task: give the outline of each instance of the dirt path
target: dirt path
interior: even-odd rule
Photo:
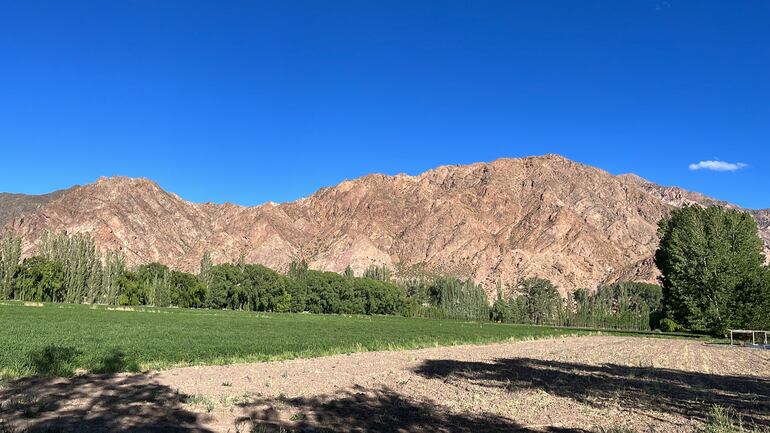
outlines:
[[[395,352],[364,353],[270,363],[181,368],[145,375],[83,376],[68,380],[37,379],[12,382],[0,391],[4,417],[19,427],[57,426],[64,431],[166,431],[235,432],[292,430],[296,431],[383,432],[406,431],[439,432],[519,431],[524,432],[585,432],[613,426],[630,426],[640,431],[674,432],[691,431],[715,404],[734,408],[756,422],[770,426],[770,351],[711,346],[692,341],[641,338],[581,337],[479,346],[463,346]]]

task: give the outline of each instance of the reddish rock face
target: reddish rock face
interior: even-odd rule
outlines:
[[[157,261],[178,269],[196,272],[203,252],[210,251],[214,262],[236,261],[242,254],[247,261],[284,270],[293,258],[305,258],[312,268],[342,272],[348,264],[359,274],[371,264],[385,264],[403,275],[425,272],[470,276],[494,290],[496,281],[513,282],[522,277],[537,276],[552,279],[563,292],[619,280],[655,281],[656,273],[652,259],[657,243],[657,222],[673,208],[687,203],[724,204],[697,193],[655,185],[633,175],[618,176],[553,155],[518,159],[502,159],[489,163],[440,167],[417,176],[374,174],[323,189],[306,198],[283,204],[270,203],[255,207],[191,203],[163,190],[147,179],[103,178],[92,184],[72,188],[22,214],[16,213],[8,224],[24,237],[24,254],[34,254],[37,241],[46,230],[92,233],[101,249],[122,249],[130,265]],[[765,240],[770,245],[770,211],[754,211]]]

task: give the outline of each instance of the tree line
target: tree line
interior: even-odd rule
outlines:
[[[491,319],[500,322],[558,326],[634,330],[651,330],[657,328],[662,312],[662,291],[659,285],[633,282],[623,282],[602,286],[595,290],[582,288],[570,293],[565,299],[550,280],[539,278],[527,278],[507,287],[508,296],[503,296],[503,291],[498,288],[497,298],[492,306]]]
[[[465,320],[492,320],[510,323],[638,330],[661,329],[665,331],[684,330],[723,335],[728,328],[770,329],[770,274],[754,220],[747,213],[718,207],[686,206],[673,212],[659,223],[660,244],[654,260],[661,273],[660,285],[634,282],[619,282],[594,289],[582,288],[563,298],[552,282],[541,278],[526,278],[502,288],[499,284],[495,300],[490,307],[484,287],[468,279],[443,276],[415,279],[395,279],[386,266],[371,266],[358,278],[349,266],[342,274],[311,270],[305,261],[293,261],[285,274],[257,264],[246,264],[242,258],[235,263],[213,264],[210,254],[204,253],[198,275],[170,269],[160,263],[149,263],[129,269],[119,251],[101,254],[89,234],[45,234],[39,243],[38,255],[21,260],[21,240],[9,231],[0,235],[0,299],[120,305],[145,305],[283,312],[301,312],[347,314],[385,314]]]
[[[578,289],[563,299],[550,281],[537,278],[529,278],[507,288],[507,297],[498,289],[498,296],[492,307],[492,319],[503,322],[542,324],[599,328],[675,331],[687,331],[724,336],[728,329],[770,329],[770,273],[755,220],[747,212],[715,206],[709,207],[690,205],[675,210],[659,222],[659,246],[655,254],[655,263],[660,272],[660,285],[632,282],[616,283],[600,287],[596,290]]]
[[[236,263],[212,264],[210,254],[204,254],[199,275],[170,269],[159,263],[149,263],[129,269],[120,253],[109,252],[103,258],[96,248],[93,238],[86,234],[46,234],[40,243],[38,255],[26,258],[20,262],[21,240],[7,231],[0,239],[0,299],[45,302],[61,302],[118,305],[148,305],[161,307],[208,308],[258,311],[351,314],[410,314],[412,307],[403,288],[389,281],[311,270],[304,261],[292,263],[287,274],[282,274],[261,265],[244,263],[242,259]]]

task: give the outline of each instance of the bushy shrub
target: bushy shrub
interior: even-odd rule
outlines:
[[[673,320],[669,318],[664,318],[660,320],[659,325],[660,330],[664,332],[675,332],[679,330],[680,328],[678,324]]]

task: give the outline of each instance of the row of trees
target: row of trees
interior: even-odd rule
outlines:
[[[0,293],[2,298],[35,301],[191,307],[261,311],[361,314],[397,314],[463,320],[485,320],[492,318],[501,322],[644,329],[648,320],[645,315],[656,308],[659,297],[647,303],[639,302],[636,286],[622,285],[602,288],[594,294],[582,289],[565,301],[550,281],[541,279],[527,279],[508,289],[512,296],[503,299],[501,294],[490,310],[484,287],[467,280],[450,277],[415,279],[394,283],[389,268],[382,266],[371,266],[358,278],[349,267],[341,274],[311,270],[304,261],[291,262],[286,275],[260,265],[246,264],[242,258],[236,263],[214,265],[209,254],[204,254],[198,275],[172,270],[156,262],[128,269],[120,253],[109,253],[101,257],[91,237],[85,234],[65,235],[45,235],[39,247],[40,255],[28,258],[19,265],[20,240],[7,233],[0,240]]]
[[[579,289],[566,298],[562,297],[555,286],[548,279],[528,278],[513,286],[508,286],[509,297],[505,297],[502,290],[498,289],[498,296],[492,307],[492,319],[500,322],[615,329],[638,330],[649,330],[657,327],[661,314],[661,303],[662,293],[659,285],[640,283],[618,283],[601,287],[595,291]]]
[[[334,273],[310,270],[305,262],[292,263],[289,274],[285,275],[263,266],[243,263],[213,265],[208,254],[204,254],[199,275],[171,270],[160,263],[149,263],[129,270],[120,254],[110,253],[102,260],[91,237],[83,234],[69,236],[65,234],[44,236],[39,248],[40,255],[27,258],[19,264],[21,248],[19,239],[7,232],[0,240],[0,298],[28,301],[193,307],[261,311],[354,314],[411,314],[414,305],[407,297],[403,288],[391,282]]]
[[[79,302],[114,304],[118,302],[119,280],[125,271],[125,265],[122,256],[116,253],[108,253],[103,259],[96,248],[93,238],[86,234],[67,235],[46,233],[41,240],[39,247],[39,255],[27,258],[20,264],[21,248],[21,239],[6,231],[0,238],[0,299],[13,299],[81,303]]]
[[[102,258],[92,238],[86,234],[46,234],[40,243],[38,256],[29,257],[20,263],[21,241],[9,232],[0,237],[0,298],[30,301],[193,307],[261,311],[360,314],[396,314],[468,320],[488,320],[489,308],[484,288],[470,281],[449,277],[441,277],[397,284],[392,280],[390,270],[384,266],[371,266],[358,278],[349,267],[341,274],[311,270],[305,261],[292,262],[286,275],[260,265],[246,264],[242,258],[236,263],[214,265],[209,254],[204,254],[198,275],[172,270],[160,263],[151,263],[128,269],[120,253],[108,253]]]
[[[490,312],[486,292],[481,285],[474,284],[471,279],[462,280],[456,277],[440,277],[424,279],[411,279],[403,282],[407,295],[415,303],[414,315],[429,318],[442,318],[460,320],[488,320]]]
[[[324,313],[396,314],[468,320],[494,319],[502,322],[627,329],[652,329],[665,322],[667,329],[684,329],[720,335],[730,328],[770,328],[770,270],[764,263],[763,247],[754,220],[747,213],[716,207],[687,206],[673,212],[659,224],[660,245],[655,256],[655,262],[661,272],[661,286],[641,283],[620,283],[601,287],[597,290],[579,289],[564,300],[550,281],[537,278],[525,279],[498,292],[498,296],[490,310],[484,288],[468,280],[446,277],[394,282],[385,266],[372,266],[357,278],[349,267],[341,274],[310,270],[305,262],[293,262],[285,275],[260,265],[237,263],[213,265],[210,255],[204,253],[199,275],[170,270],[156,262],[128,270],[120,253],[100,254],[89,234],[46,234],[41,241],[38,256],[26,258],[20,264],[21,240],[8,232],[0,235],[0,299],[62,302],[221,308],[261,311],[280,311]]]

